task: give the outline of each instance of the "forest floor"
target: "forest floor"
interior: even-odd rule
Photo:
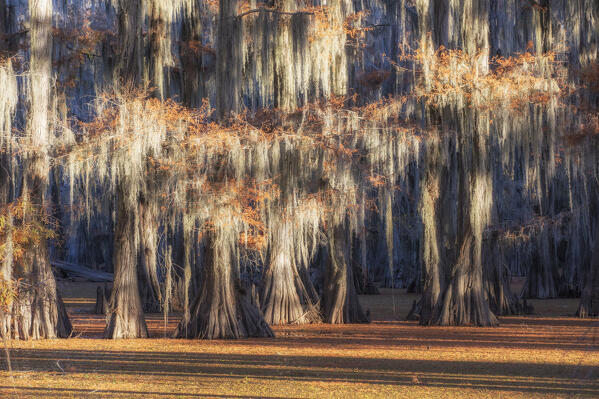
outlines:
[[[239,398],[254,397],[277,398],[393,398],[499,398],[599,398],[599,320],[582,320],[572,317],[577,305],[577,299],[530,301],[536,308],[536,316],[502,317],[500,326],[495,328],[455,327],[421,327],[415,322],[405,321],[405,316],[416,296],[400,291],[383,290],[383,295],[360,297],[364,308],[370,309],[373,323],[368,325],[318,325],[277,327],[275,339],[251,339],[235,341],[207,341],[166,339],[178,323],[174,315],[165,323],[163,315],[149,315],[147,319],[153,340],[100,340],[104,324],[104,317],[91,314],[96,299],[80,294],[84,291],[95,295],[95,286],[83,283],[70,283],[63,292],[75,329],[74,338],[68,340],[8,341],[5,345],[10,355],[12,373],[7,371],[6,351],[1,352],[0,397],[30,398],[102,397],[119,398]]]

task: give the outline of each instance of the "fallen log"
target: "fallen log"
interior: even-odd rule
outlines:
[[[61,261],[51,260],[51,265],[55,267],[63,270],[70,274],[76,275],[76,276],[84,278],[92,282],[112,282],[114,277],[112,273],[103,272],[103,271],[94,270],[84,266],[76,264]]]

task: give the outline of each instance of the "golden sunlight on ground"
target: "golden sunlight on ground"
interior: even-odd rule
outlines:
[[[65,298],[76,330],[74,339],[55,341],[7,342],[13,373],[3,371],[0,375],[0,396],[22,398],[106,397],[131,398],[239,398],[246,397],[291,398],[365,397],[376,398],[440,398],[455,397],[480,398],[599,398],[599,320],[582,320],[567,316],[576,310],[577,299],[532,301],[538,313],[534,316],[502,318],[498,328],[444,327],[421,327],[416,323],[402,320],[416,296],[397,291],[384,291],[384,295],[360,297],[365,308],[370,308],[374,322],[369,325],[332,325],[290,326],[275,328],[277,338],[234,341],[211,341],[155,339],[173,331],[177,317],[171,317],[166,324],[161,315],[148,316],[148,321],[153,339],[112,341],[99,339],[103,328],[103,317],[89,314],[95,303],[75,290],[65,289]],[[6,352],[1,360],[6,371]],[[95,288],[84,290],[93,293]]]

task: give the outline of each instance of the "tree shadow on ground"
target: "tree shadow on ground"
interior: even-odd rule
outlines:
[[[150,397],[154,397],[171,398],[175,397],[196,398],[251,398],[251,396],[235,395],[230,395],[208,394],[204,393],[198,394],[191,393],[177,394],[169,392],[136,391],[120,390],[93,390],[69,388],[23,387],[18,387],[16,394],[20,396],[21,395],[36,396],[43,395],[44,398],[64,398],[66,394],[72,397],[80,397],[80,395],[90,396],[107,397],[113,398],[120,397],[129,398],[127,397],[142,395]],[[15,393],[13,387],[7,386],[0,386],[0,393],[5,392],[8,394],[11,392]],[[264,399],[294,399],[290,397],[269,396],[260,396]]]
[[[524,393],[540,393],[566,395],[580,394],[599,397],[599,367],[550,364],[428,360],[414,359],[376,359],[348,357],[218,354],[209,353],[125,352],[68,350],[12,349],[11,354],[12,366],[16,373],[39,372],[59,374],[78,373],[109,375],[113,374],[138,376],[143,375],[155,376],[158,380],[165,377],[181,379],[182,383],[189,378],[196,380],[219,378],[235,379],[254,378],[261,380],[311,382],[311,381],[390,385],[399,387],[417,384],[427,387],[449,387],[509,391]],[[25,391],[33,389],[46,396],[55,394],[54,388],[24,388]],[[127,395],[126,391],[98,391],[106,395],[119,394]],[[77,394],[77,389],[65,389],[63,393]],[[81,390],[81,394],[95,391]],[[181,396],[194,396],[192,392]],[[0,389],[10,389],[3,385]]]
[[[580,350],[599,352],[599,320],[593,319],[557,318],[514,316],[501,318],[502,324],[498,327],[489,328],[469,327],[450,327],[419,326],[417,322],[402,321],[384,322],[375,322],[377,331],[374,335],[372,325],[315,325],[274,327],[276,336],[284,340],[286,345],[296,345],[315,348],[327,347],[352,348],[363,347],[374,348],[429,347],[452,348],[457,346],[464,347],[479,347],[532,350],[537,349]],[[93,315],[72,315],[76,336],[93,338],[102,337],[105,317]],[[179,317],[172,317],[165,327],[161,314],[146,315],[151,338],[172,337]],[[274,339],[274,344],[280,341]]]

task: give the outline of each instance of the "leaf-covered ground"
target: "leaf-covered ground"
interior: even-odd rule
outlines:
[[[95,300],[81,296],[81,292],[95,293],[95,286],[82,291],[81,283],[76,289],[66,286],[65,297],[75,328],[75,339],[7,343],[13,373],[7,372],[6,351],[2,351],[0,381],[0,397],[28,397],[62,398],[68,397],[169,398],[243,398],[247,397],[290,398],[366,397],[379,398],[440,398],[455,397],[480,398],[532,398],[599,397],[599,320],[580,320],[567,315],[576,311],[577,299],[532,301],[536,309],[536,316],[501,318],[501,326],[494,328],[459,327],[455,328],[425,327],[402,320],[415,297],[399,291],[361,298],[364,307],[370,309],[374,322],[369,325],[324,325],[276,327],[277,338],[234,341],[177,340],[160,338],[174,329],[178,317],[173,316],[166,323],[161,315],[148,316],[149,325],[153,339],[112,341],[100,339],[104,323],[103,317],[90,314]]]

